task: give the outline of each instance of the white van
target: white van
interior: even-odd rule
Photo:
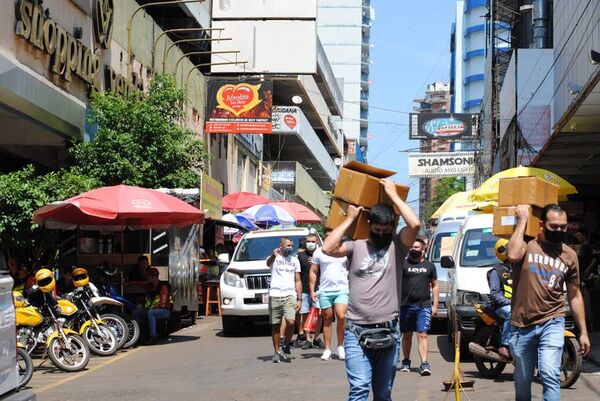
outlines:
[[[269,268],[266,264],[266,260],[279,245],[282,237],[286,237],[293,241],[293,256],[297,252],[299,241],[307,236],[310,232],[309,228],[295,228],[291,229],[280,229],[260,230],[249,232],[241,239],[236,248],[231,261],[223,260],[227,255],[220,255],[219,261],[230,264],[220,277],[220,287],[223,334],[236,334],[241,330],[243,321],[268,321],[268,293],[270,285],[271,273]]]
[[[477,321],[477,315],[474,308],[474,304],[488,301],[490,291],[487,279],[487,272],[495,265],[500,263],[495,255],[494,248],[496,242],[499,238],[492,234],[493,214],[481,214],[467,217],[462,224],[456,236],[453,246],[451,256],[441,256],[441,266],[448,269],[448,275],[449,287],[447,304],[449,321],[449,328],[453,328],[455,316],[458,329],[461,333],[461,344],[466,346],[473,336]],[[574,328],[574,323],[567,305],[565,326],[568,330]]]

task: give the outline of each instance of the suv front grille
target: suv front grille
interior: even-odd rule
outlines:
[[[246,287],[250,290],[256,290],[269,289],[271,276],[269,275],[246,275],[245,277],[246,283]]]

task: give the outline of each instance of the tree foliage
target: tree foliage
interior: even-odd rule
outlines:
[[[73,167],[83,174],[97,178],[102,185],[114,185],[122,183],[150,188],[169,187],[195,188],[199,185],[199,177],[204,166],[206,155],[203,144],[193,131],[183,128],[180,124],[183,114],[184,90],[178,89],[172,75],[159,75],[154,78],[147,97],[141,99],[137,96],[123,97],[110,93],[93,93],[91,99],[91,123],[99,126],[93,141],[73,143],[70,149]]]
[[[455,177],[444,177],[437,182],[433,191],[432,199],[425,204],[424,218],[427,223],[430,219],[431,215],[452,195],[465,190],[465,185],[462,179]]]

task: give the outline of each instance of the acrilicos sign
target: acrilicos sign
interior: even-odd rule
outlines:
[[[476,114],[457,114],[435,113],[410,113],[410,139],[457,139],[469,136],[475,135],[476,131],[473,127],[477,116]]]
[[[475,152],[441,152],[439,153],[409,153],[408,157],[409,161],[409,177],[432,177],[436,178],[441,177],[468,176],[474,175],[475,171]]]
[[[52,72],[60,76],[67,81],[71,81],[72,75],[76,75],[91,85],[98,86],[100,81],[96,79],[100,70],[102,52],[100,48],[95,50],[90,49],[77,39],[66,29],[47,16],[49,12],[40,5],[35,5],[29,0],[19,0],[16,6],[16,34],[28,41],[34,46],[50,55],[50,68]],[[94,0],[94,18],[98,20],[94,24],[94,35],[102,47],[107,47],[111,37],[113,16],[113,0]]]

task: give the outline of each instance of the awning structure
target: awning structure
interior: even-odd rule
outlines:
[[[576,187],[582,199],[594,199],[600,195],[600,70],[590,81],[579,97],[564,114],[563,118],[559,121],[553,134],[533,162],[534,166],[550,170],[563,177]]]

